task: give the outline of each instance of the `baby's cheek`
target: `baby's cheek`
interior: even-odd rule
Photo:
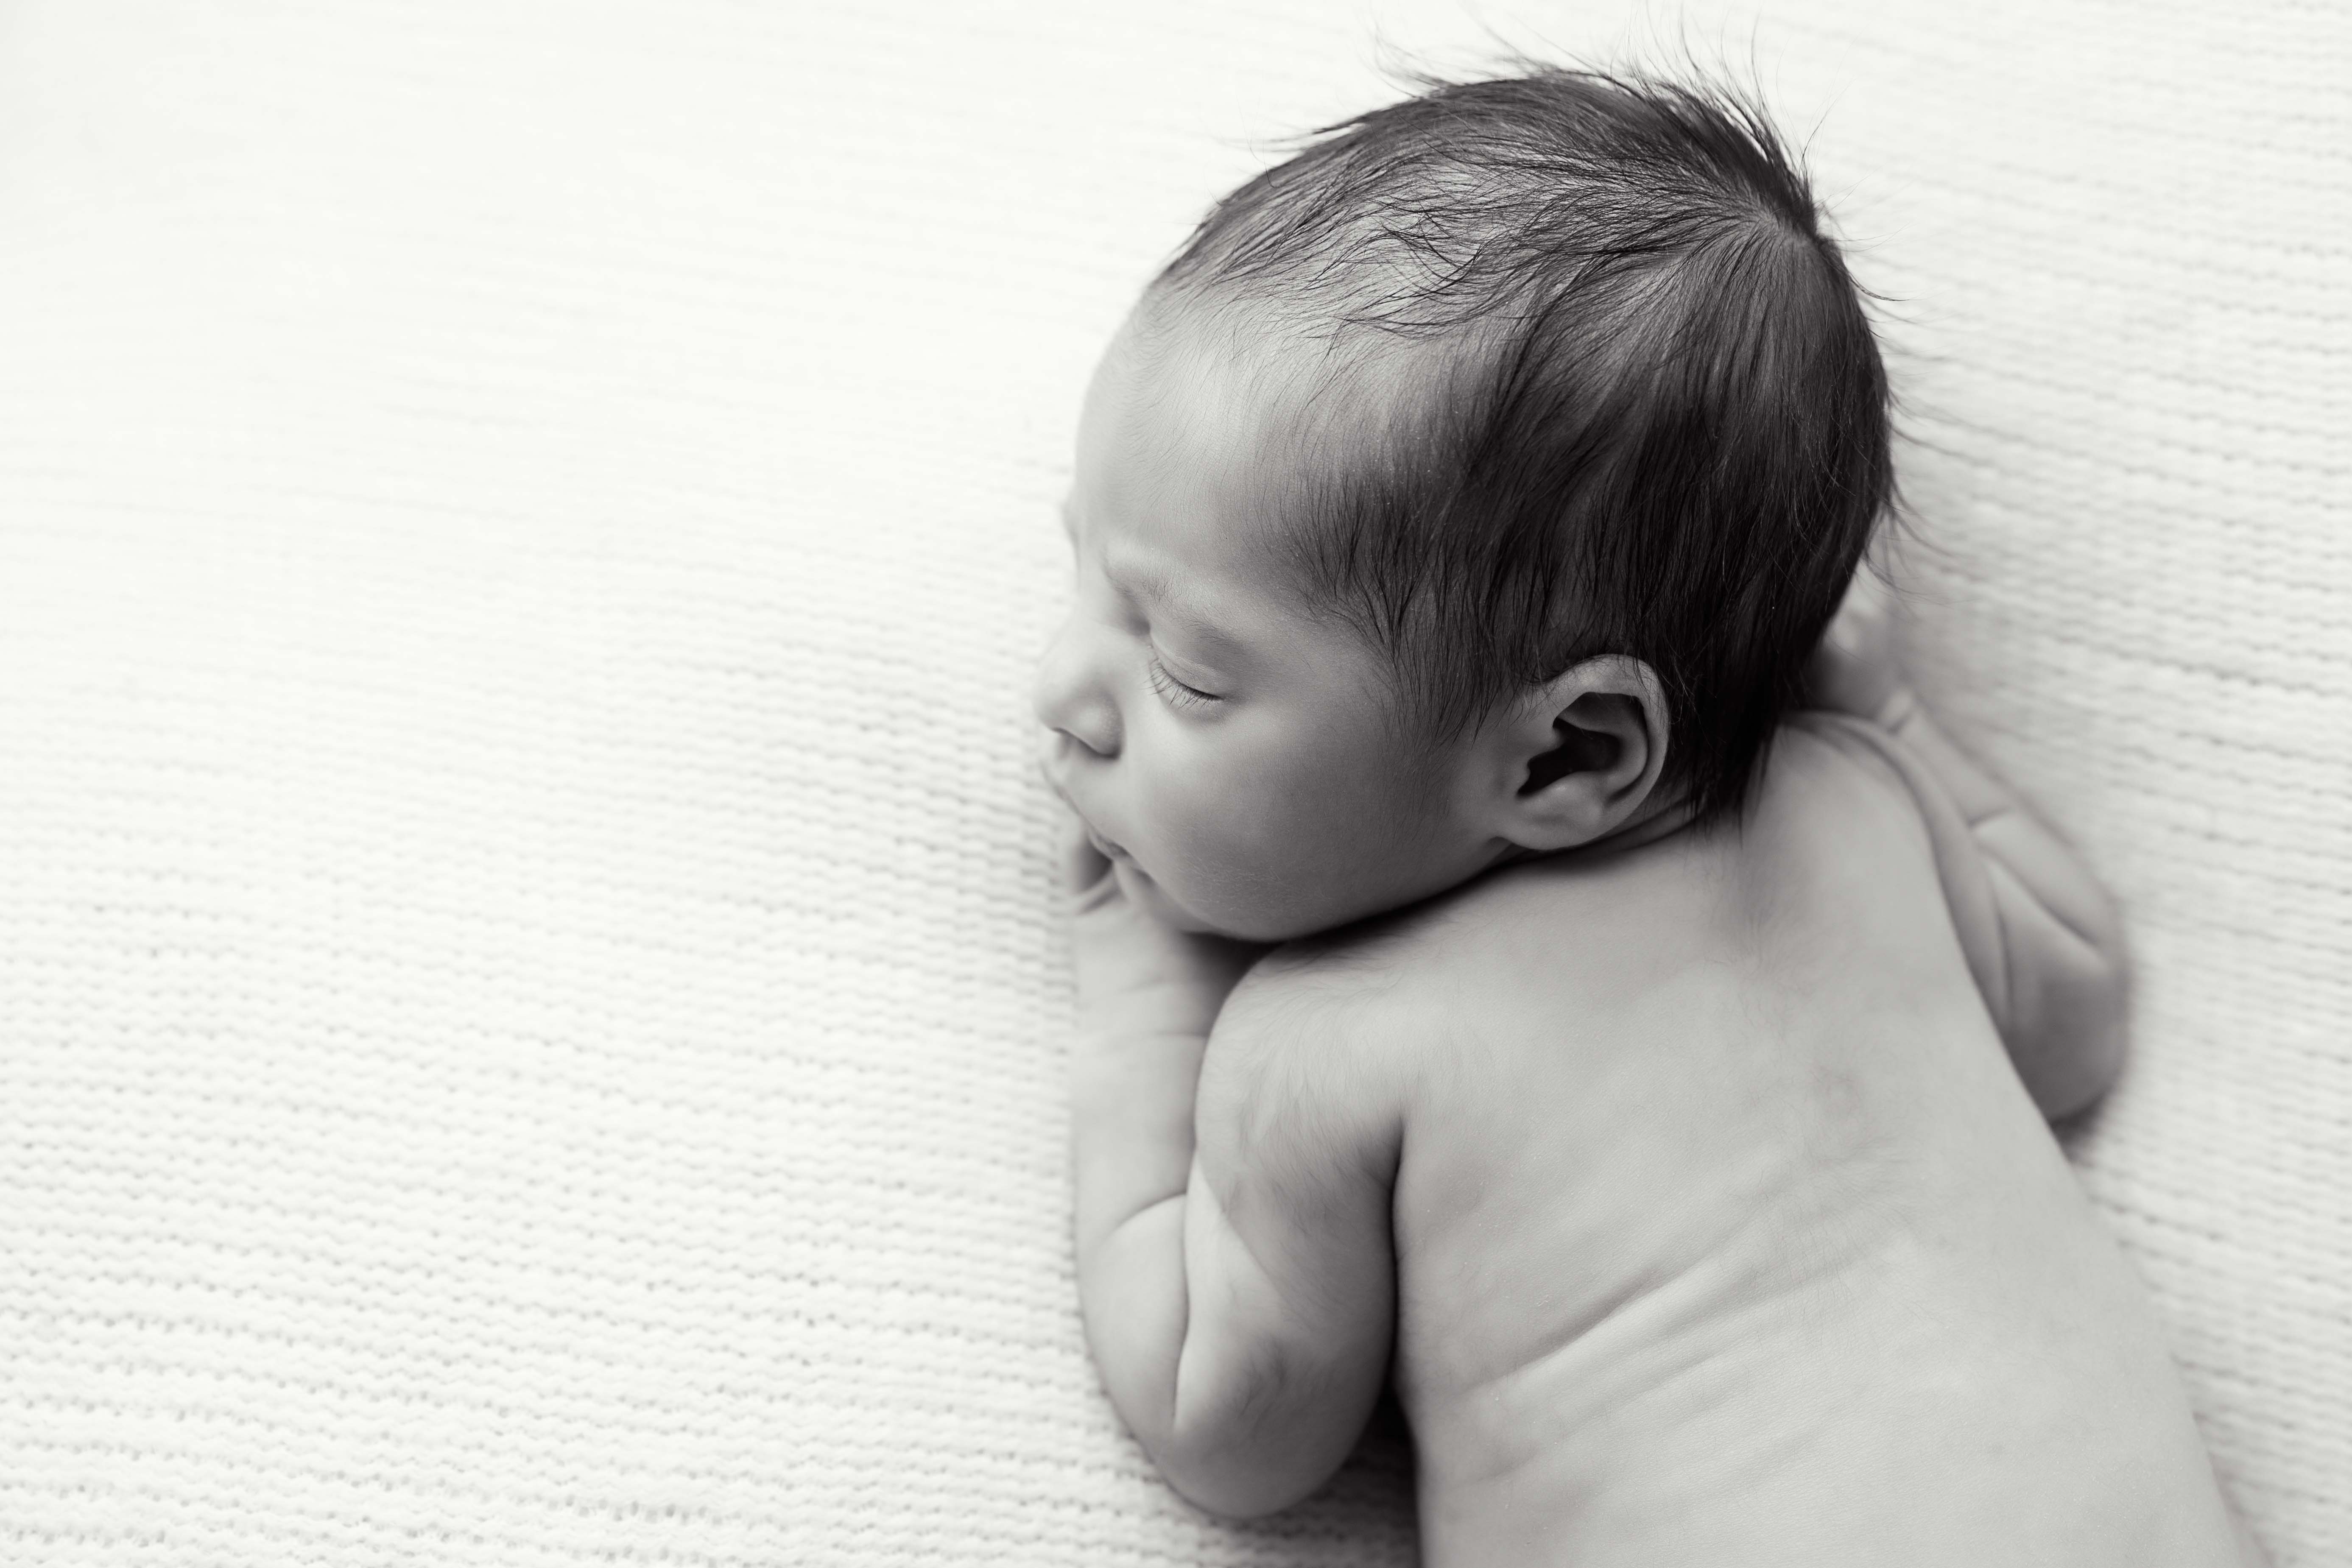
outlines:
[[[1177,928],[1253,936],[1268,921],[1268,898],[1287,883],[1286,869],[1278,852],[1257,833],[1249,800],[1234,797],[1188,793],[1183,800],[1166,802],[1150,852],[1139,852],[1139,865],[1121,868],[1130,873],[1126,885],[1130,897]]]
[[[1343,768],[1337,777],[1298,726],[1277,727],[1268,722],[1247,732],[1235,729],[1182,737],[1157,758],[1146,806],[1154,828],[1151,853],[1136,845],[1144,866],[1160,884],[1165,896],[1211,929],[1254,937],[1296,935],[1320,925],[1317,912],[1342,884],[1362,874],[1352,850],[1361,844],[1360,808]]]

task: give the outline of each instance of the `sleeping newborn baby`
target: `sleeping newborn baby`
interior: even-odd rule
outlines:
[[[1330,133],[1219,204],[1118,333],[1088,393],[1068,512],[1078,591],[1038,678],[1048,779],[1075,810],[1077,1255],[1089,1340],[1117,1409],[1177,1489],[1219,1513],[1262,1514],[1307,1495],[1347,1455],[1391,1370],[1415,1438],[1426,1560],[1444,1564],[2213,1564],[2247,1561],[2140,1285],[2095,1220],[2044,1124],[2098,1096],[2120,1055],[2123,966],[2108,903],[2064,848],[1938,736],[1879,648],[1883,607],[1855,568],[1891,491],[1886,385],[1870,327],[1806,186],[1759,115],[1722,96],[1670,85],[1543,72],[1433,90]]]

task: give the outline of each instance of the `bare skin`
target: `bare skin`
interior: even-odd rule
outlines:
[[[1243,978],[1198,1058],[1196,1142],[1181,1203],[1132,1218],[1089,1249],[1089,1318],[1121,1312],[1118,1252],[1155,1247],[1197,1265],[1157,1456],[1181,1487],[1238,1512],[1281,1505],[1322,1479],[1376,1396],[1390,1349],[1421,1458],[1422,1517],[1429,1563],[2218,1563],[2240,1561],[2230,1521],[2139,1284],[2098,1225],[2000,1047],[1944,906],[1928,835],[1906,786],[1855,722],[1815,717],[1787,733],[1748,831],[1674,837],[1631,852],[1517,867],[1371,933],[1284,951]]]
[[[1818,712],[1785,729],[1742,823],[1694,831],[1654,792],[1664,731],[1647,672],[1595,660],[1479,731],[1437,776],[1388,788],[1363,760],[1348,768],[1368,872],[1318,877],[1316,858],[1349,851],[1309,789],[1318,758],[1378,758],[1346,649],[1253,591],[1244,432],[1267,421],[1208,371],[1173,387],[1130,365],[1097,380],[1073,506],[1086,629],[1065,637],[1040,686],[1049,776],[1089,821],[1071,849],[1080,1010],[1075,1098],[1078,1262],[1090,1341],[1112,1400],[1173,1485],[1213,1511],[1262,1514],[1306,1496],[1342,1460],[1391,1372],[1415,1431],[1426,1561],[1433,1564],[2222,1564],[2260,1560],[2233,1526],[2140,1285],[2091,1213],[2042,1120],[2095,1099],[2119,1063],[2125,969],[2108,902],[2062,844],[1933,729],[1883,655],[1883,604],[1859,596],[1823,653]],[[1220,660],[1187,659],[1202,688],[1176,700],[1136,671],[1211,621]],[[1516,787],[1555,736],[1578,727],[1607,741],[1544,790]],[[1170,632],[1147,584],[1173,580],[1187,597]],[[1256,857],[1287,853],[1279,885],[1251,875]],[[1195,444],[1170,449],[1171,411]],[[1328,888],[1339,913],[1298,904]]]

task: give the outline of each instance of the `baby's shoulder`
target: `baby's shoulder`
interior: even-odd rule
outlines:
[[[1316,1040],[1359,1033],[1394,1003],[1412,967],[1406,956],[1411,942],[1383,921],[1285,943],[1265,954],[1238,983],[1219,1016],[1219,1031]]]
[[[1385,1064],[1412,1049],[1432,1018],[1442,1014],[1450,968],[1446,955],[1457,946],[1466,914],[1450,899],[1284,944],[1265,954],[1236,986],[1219,1014],[1214,1039],[1227,1070],[1241,1070],[1280,1058],[1286,1074],[1318,1073],[1368,1089],[1387,1078]]]
[[[1411,974],[1358,934],[1288,943],[1265,955],[1233,988],[1217,1016],[1202,1068],[1195,1122],[1238,1120],[1251,1127],[1251,1144],[1268,1149],[1299,1139],[1324,1141],[1335,1127],[1378,1128],[1398,1121],[1408,1096],[1412,1034],[1404,985]]]

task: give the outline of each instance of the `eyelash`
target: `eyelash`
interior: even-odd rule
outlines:
[[[1181,708],[1217,703],[1223,700],[1217,695],[1201,691],[1183,683],[1169,672],[1158,657],[1154,656],[1148,663],[1149,678],[1155,693],[1172,706]]]

